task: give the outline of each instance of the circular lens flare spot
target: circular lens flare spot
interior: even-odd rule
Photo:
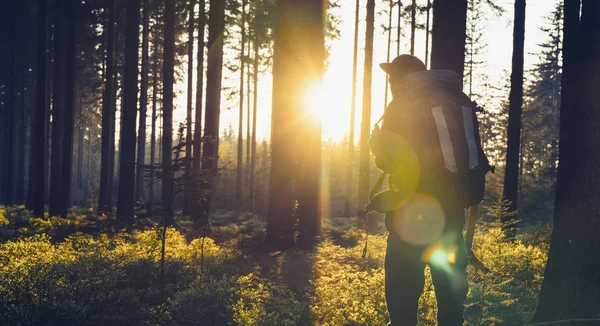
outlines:
[[[426,245],[438,239],[441,235],[444,229],[445,223],[445,217],[443,209],[437,200],[429,195],[421,194],[415,194],[404,201],[394,215],[393,225],[396,232],[404,242],[414,245]]]

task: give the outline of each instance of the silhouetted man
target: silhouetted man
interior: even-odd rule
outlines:
[[[467,261],[462,232],[465,219],[464,215],[466,186],[459,181],[479,165],[487,167],[479,158],[480,142],[473,104],[462,91],[459,76],[450,71],[436,70],[427,70],[422,61],[411,55],[400,55],[390,63],[384,63],[379,66],[388,74],[393,98],[383,116],[381,129],[376,125],[370,140],[371,149],[375,155],[377,167],[389,175],[390,190],[377,195],[367,207],[367,211],[373,210],[386,214],[386,227],[389,232],[385,262],[385,295],[390,318],[390,325],[415,325],[418,321],[418,301],[424,286],[424,268],[430,266],[438,307],[438,323],[442,326],[462,325],[464,304],[468,290],[466,269]]]

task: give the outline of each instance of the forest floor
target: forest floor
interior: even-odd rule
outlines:
[[[104,216],[98,217],[90,211],[74,209],[68,218],[34,218],[23,207],[0,208],[0,321],[15,325],[44,324],[63,324],[204,325],[387,325],[387,315],[384,297],[384,276],[383,263],[386,234],[381,219],[374,219],[367,258],[361,258],[365,232],[354,218],[324,218],[324,230],[313,249],[272,250],[265,245],[265,224],[262,218],[248,213],[218,212],[211,217],[211,230],[204,237],[188,233],[192,222],[182,216],[177,219],[178,228],[167,229],[164,266],[161,262],[161,230],[156,227],[157,221],[139,219],[133,232],[114,231],[114,220]],[[485,272],[469,267],[470,290],[465,309],[466,325],[524,325],[533,315],[546,261],[549,227],[527,227],[515,242],[505,240],[496,222],[479,222],[473,250],[491,272]],[[426,285],[420,300],[420,325],[435,325],[436,305],[430,278],[426,269]]]

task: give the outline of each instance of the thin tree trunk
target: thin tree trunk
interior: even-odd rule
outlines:
[[[401,26],[402,20],[402,1],[400,0],[398,0],[397,4],[398,8],[397,27],[397,47],[396,52],[397,50],[396,56],[400,55],[400,48],[402,25]]]
[[[393,4],[393,0],[390,0],[389,12],[388,19],[388,30],[387,51],[386,62],[390,62],[391,41],[392,41],[391,35],[392,33],[392,16]],[[386,74],[385,76],[386,80],[385,84],[384,103],[384,110],[387,108],[388,102],[389,77],[390,76]]]
[[[358,58],[358,43],[359,29],[360,7],[360,0],[356,0],[355,11],[355,25],[354,34],[352,80],[351,103],[350,124],[348,144],[348,155],[346,173],[346,197],[344,211],[344,216],[349,217],[351,216],[351,207],[353,178],[354,152],[355,117],[356,107],[357,74]],[[399,11],[400,9],[400,3],[398,3]],[[400,39],[398,36],[398,45]]]
[[[256,188],[255,184],[256,164],[256,148],[257,134],[256,130],[257,120],[257,111],[258,89],[258,83],[259,63],[260,65],[259,56],[259,46],[257,41],[254,45],[254,58],[253,62],[254,70],[252,75],[253,77],[253,101],[252,124],[252,134],[251,151],[250,176],[250,184],[249,188],[250,198],[250,211],[254,212],[256,208]]]
[[[29,182],[29,201],[28,208],[34,211],[35,216],[40,217],[44,216],[45,164],[45,157],[46,129],[46,81],[47,73],[46,69],[47,49],[47,12],[45,0],[38,0],[37,64],[36,91],[36,100],[35,107],[33,111],[32,134],[32,139],[30,157]]]
[[[417,5],[416,4],[416,0],[412,0],[411,11],[411,29],[410,50],[410,54],[414,56],[415,31],[416,29],[416,9]]]
[[[187,73],[188,77],[187,94],[187,104],[186,127],[185,166],[185,179],[184,188],[183,211],[183,215],[189,215],[191,210],[192,191],[193,185],[190,181],[192,180],[192,121],[193,79],[194,37],[195,22],[194,21],[194,12],[195,0],[191,0],[189,9],[188,36],[188,69]]]
[[[425,66],[428,67],[429,61],[429,51],[430,21],[431,1],[432,0],[427,0],[426,28],[425,32],[426,32],[425,53]]]
[[[204,83],[204,76],[205,24],[205,0],[199,0],[198,31],[197,48],[197,75],[195,113],[194,141],[193,150],[194,185],[192,201],[192,213],[194,220],[199,220],[201,209],[201,204],[200,199],[202,196],[201,181],[201,160],[202,130],[202,110]]]
[[[434,1],[433,6],[433,21],[431,59],[431,69],[441,69],[454,71],[460,78],[461,87],[462,85],[464,66],[466,30],[467,0],[454,0],[450,1]]]
[[[359,210],[359,216],[364,210],[364,206],[367,200],[369,190],[370,178],[370,150],[368,142],[370,134],[371,122],[371,98],[372,76],[373,50],[374,20],[375,4],[375,0],[367,0],[367,7],[365,53],[363,87],[363,107],[361,125],[360,152],[360,165],[359,188],[358,204]]]
[[[126,37],[124,71],[123,82],[123,101],[121,107],[121,122],[122,128],[119,152],[120,157],[119,166],[119,188],[117,210],[117,220],[129,226],[133,221],[134,210],[135,160],[136,138],[137,97],[138,87],[138,58],[139,36],[140,4],[140,0],[127,0],[126,13]]]
[[[106,9],[108,13],[108,21],[106,29],[106,67],[105,84],[102,103],[101,160],[100,183],[100,190],[98,200],[98,213],[107,213],[111,211],[110,193],[112,192],[112,176],[110,172],[112,147],[114,147],[114,139],[111,135],[115,121],[115,115],[113,103],[114,89],[114,60],[115,56],[114,41],[115,6],[114,4],[115,0],[108,0],[108,4]]]
[[[208,54],[207,65],[207,81],[204,136],[205,141],[203,145],[202,166],[202,174],[207,177],[207,181],[202,183],[203,196],[200,198],[201,206],[200,218],[199,222],[201,226],[208,223],[210,208],[211,193],[214,189],[214,177],[217,173],[219,149],[219,127],[223,57],[223,40],[222,35],[225,25],[225,4],[221,1],[210,1],[209,29],[209,38],[207,46],[210,50]]]
[[[9,83],[7,101],[5,105],[6,109],[5,126],[5,152],[6,157],[5,162],[4,187],[4,204],[8,206],[14,204],[13,198],[14,192],[14,183],[13,178],[14,170],[14,163],[15,159],[14,155],[15,131],[14,123],[15,101],[15,69],[17,52],[17,26],[18,16],[17,14],[7,17],[10,22],[9,44],[10,60],[10,64],[8,68],[8,81]]]
[[[58,210],[58,215],[66,218],[70,204],[71,191],[72,169],[73,147],[74,110],[75,100],[76,49],[75,30],[75,24],[77,8],[77,1],[72,1],[65,6],[66,26],[65,34],[66,46],[65,64],[64,105],[64,117],[62,148],[62,157],[60,169],[61,186],[58,191],[60,194],[60,202]]]
[[[173,130],[172,126],[173,122],[173,103],[174,91],[173,93],[174,77],[175,49],[175,0],[165,0],[164,29],[163,90],[163,113],[162,118],[163,122],[162,151],[162,197],[164,220],[164,224],[169,225],[173,223],[173,190],[172,167],[172,136]]]
[[[238,133],[237,155],[236,186],[236,210],[242,210],[242,196],[243,152],[243,120],[244,98],[244,84],[245,62],[244,58],[245,52],[246,31],[245,27],[246,19],[246,0],[242,0],[242,10],[241,33],[240,70],[239,102]],[[248,115],[248,122],[250,117]]]
[[[158,73],[158,41],[156,35],[153,41],[154,45],[153,56],[153,79],[152,84],[153,86],[152,97],[151,140],[150,149],[150,160],[151,172],[149,178],[149,202],[147,208],[147,212],[148,216],[152,216],[153,212],[152,209],[155,201],[154,194],[155,187],[154,180],[154,173],[156,153],[156,127],[157,113]]]
[[[252,115],[251,90],[251,79],[255,77],[253,73],[250,73],[250,63],[248,63],[246,87],[247,95],[247,112],[246,145],[246,158],[248,189],[248,204],[247,206],[250,211],[253,211],[254,200],[254,196],[253,192],[254,188],[254,178],[252,166],[252,160],[254,159],[251,155],[251,150],[253,143],[251,129],[253,134],[255,132],[251,128],[251,116],[254,121],[254,116]],[[259,46],[255,35],[253,42],[248,41],[247,59],[250,60],[253,44]],[[253,63],[255,70],[256,68],[256,57]],[[258,85],[254,85],[254,89],[255,91]]]
[[[139,202],[144,202],[144,171],[146,151],[146,124],[148,93],[148,59],[149,46],[148,42],[149,26],[149,0],[143,0],[143,6],[142,10],[143,18],[141,64],[140,105],[139,109],[140,113],[138,131],[137,158],[135,187],[135,200]]]
[[[508,209],[511,215],[502,217],[502,222],[507,223],[504,227],[505,232],[508,238],[514,238],[515,232],[513,223],[508,223],[515,220],[518,200],[519,170],[519,161],[521,130],[521,118],[523,95],[523,71],[525,27],[525,16],[526,0],[515,0],[515,12],[513,42],[512,73],[511,74],[511,88],[509,96],[509,109],[506,163],[504,182],[503,199],[509,201]]]

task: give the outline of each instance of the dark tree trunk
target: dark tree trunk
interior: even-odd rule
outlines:
[[[119,152],[120,156],[119,167],[119,189],[117,211],[117,220],[122,223],[131,224],[133,220],[134,210],[135,162],[136,136],[136,127],[138,80],[138,58],[139,36],[140,4],[140,0],[127,0],[126,13],[126,39],[123,84],[123,101],[121,107],[121,116],[122,128]]]
[[[415,34],[416,28],[416,6],[417,8],[416,0],[412,0],[411,11],[411,28],[410,49],[410,55],[414,55]]]
[[[294,57],[295,45],[300,42],[296,37],[293,25],[298,20],[294,11],[294,1],[288,0],[282,0],[278,4],[276,16],[274,41],[273,76],[273,97],[271,143],[271,172],[269,204],[267,220],[267,238],[272,247],[285,248],[293,246],[294,208],[295,199],[293,185],[293,172],[297,170],[295,153],[297,134],[295,129],[299,126],[298,117],[298,102],[289,94],[296,88],[299,82],[296,78],[299,73],[297,60],[291,59]]]
[[[154,42],[153,59],[153,78],[152,85],[153,89],[152,100],[151,140],[150,149],[150,166],[152,167],[152,171],[149,177],[149,202],[147,206],[147,212],[148,216],[152,216],[153,212],[153,206],[155,202],[154,194],[155,186],[154,170],[155,166],[156,150],[156,127],[157,113],[158,73],[158,41],[155,35],[153,42]]]
[[[143,0],[143,7],[142,11],[143,15],[142,45],[142,49],[140,94],[140,113],[138,131],[137,158],[135,186],[135,201],[144,202],[144,171],[146,151],[146,124],[148,93],[148,58],[149,46],[148,42],[149,26],[149,0]]]
[[[373,50],[374,20],[375,4],[374,0],[367,0],[367,7],[366,31],[364,71],[363,84],[363,105],[361,125],[360,150],[360,165],[358,206],[359,210],[359,216],[364,210],[364,206],[367,200],[369,190],[370,176],[370,150],[368,142],[370,134],[371,122],[371,98],[372,76]]]
[[[458,74],[462,85],[464,64],[466,33],[467,0],[447,0],[445,1],[434,1],[433,6],[433,15],[431,61],[431,69],[444,69],[453,71]]]
[[[546,269],[534,321],[539,322],[580,318],[598,318],[598,309],[600,302],[599,268],[600,264],[600,238],[597,233],[600,228],[600,219],[598,215],[600,188],[598,157],[600,150],[600,99],[598,91],[600,84],[600,22],[597,18],[600,8],[600,3],[594,0],[583,0],[581,7],[581,20],[579,20],[580,4],[579,0],[566,0],[564,7],[564,45],[560,127],[560,144],[557,188],[554,215],[554,223]],[[597,324],[597,320],[588,324]]]
[[[387,32],[388,30],[387,49],[386,62],[390,62],[391,48],[392,36],[391,38],[392,32],[392,18],[393,4],[393,0],[390,0],[389,5],[389,10]],[[386,78],[385,86],[384,99],[384,110],[386,109],[388,102],[389,77],[386,73],[385,79]]]
[[[211,193],[213,189],[213,181],[214,177],[217,173],[219,148],[219,127],[221,92],[223,57],[223,40],[222,35],[225,25],[225,3],[221,1],[211,1],[210,3],[208,48],[210,49],[207,60],[207,82],[206,97],[204,139],[202,158],[202,175],[207,178],[206,182],[202,181],[202,195],[200,199],[201,205],[200,219],[196,221],[202,225],[208,223]]]
[[[258,89],[258,75],[260,67],[259,54],[259,45],[256,39],[255,41],[254,48],[254,56],[253,61],[254,71],[252,75],[253,79],[253,101],[252,124],[251,147],[251,153],[250,172],[249,170],[250,178],[249,192],[250,194],[250,211],[254,212],[256,208],[256,195],[257,190],[255,185],[256,181],[256,140],[257,134],[256,130],[257,120],[257,111]],[[250,91],[249,86],[248,82],[248,91]]]
[[[112,191],[112,185],[111,162],[114,145],[114,136],[111,136],[115,122],[115,115],[113,103],[114,90],[114,60],[115,56],[114,43],[114,39],[115,9],[114,0],[108,0],[108,4],[106,9],[108,14],[108,21],[106,29],[106,64],[105,85],[103,94],[102,105],[101,158],[100,185],[100,190],[98,200],[98,213],[109,213],[111,210],[110,194]]]
[[[38,0],[38,8],[37,57],[36,98],[35,109],[33,110],[32,137],[32,141],[30,157],[29,192],[29,203],[28,208],[34,211],[35,216],[40,217],[44,216],[45,169],[44,164],[45,145],[46,105],[46,42],[47,38],[46,29],[47,22],[46,7],[46,0]]]
[[[173,100],[174,94],[173,90],[174,80],[175,42],[175,0],[165,0],[164,25],[163,79],[163,114],[162,118],[163,122],[162,143],[162,198],[164,219],[164,223],[168,225],[173,224],[173,191],[172,168],[172,148]]]
[[[59,208],[61,184],[61,179],[62,153],[64,113],[65,100],[63,95],[65,84],[65,73],[64,69],[66,52],[65,48],[66,46],[64,38],[65,31],[64,20],[55,18],[54,47],[54,74],[53,89],[52,112],[52,131],[51,136],[52,140],[51,157],[50,185],[49,202],[49,216],[56,216],[61,215]],[[55,12],[54,17],[62,17],[64,9],[64,2],[57,2],[55,5]]]
[[[15,107],[15,71],[17,52],[17,30],[18,14],[13,12],[12,15],[7,15],[6,19],[9,21],[10,29],[8,37],[9,54],[8,77],[7,83],[9,84],[7,91],[7,99],[4,105],[5,113],[3,117],[4,123],[5,144],[3,156],[5,157],[4,164],[3,186],[4,194],[4,205],[10,205],[14,204],[14,163],[15,159],[14,155],[15,133],[14,119]]]
[[[509,98],[509,115],[508,120],[507,143],[506,165],[504,179],[503,199],[509,202],[508,211],[513,214],[502,217],[502,222],[506,223],[503,228],[508,238],[514,238],[515,234],[514,223],[508,223],[516,218],[519,178],[519,161],[521,130],[521,119],[523,95],[523,65],[524,49],[525,27],[525,14],[526,0],[515,0],[515,16],[514,21],[513,44],[512,70],[511,77],[511,88]]]
[[[189,10],[188,33],[189,38],[187,46],[188,52],[188,68],[187,72],[188,76],[187,91],[187,104],[186,127],[185,165],[185,178],[184,189],[183,212],[184,215],[189,215],[191,210],[192,191],[193,185],[190,181],[192,178],[192,121],[193,78],[194,38],[193,36],[195,27],[194,18],[194,12],[195,0],[191,0]]]
[[[64,71],[65,75],[64,92],[64,111],[63,118],[64,118],[62,146],[62,157],[60,169],[60,180],[59,197],[58,216],[66,217],[70,206],[72,171],[73,145],[73,136],[75,104],[76,49],[75,30],[75,24],[78,2],[74,0],[67,3],[64,16],[66,16],[65,45],[66,50]]]
[[[245,62],[244,57],[245,53],[246,33],[245,25],[246,21],[246,0],[242,0],[242,10],[241,33],[240,70],[239,102],[238,133],[237,156],[236,183],[236,209],[241,210],[243,205],[242,192],[243,156],[243,121],[244,99],[244,84]],[[250,118],[248,115],[248,122]]]
[[[354,154],[355,121],[356,103],[358,53],[359,22],[360,16],[360,0],[356,0],[355,11],[355,16],[353,52],[353,60],[351,101],[350,126],[348,144],[348,155],[346,173],[346,197],[344,209],[344,216],[349,217],[353,215],[351,211],[353,176]],[[398,32],[398,43],[399,45],[400,38]],[[400,11],[400,3],[397,4]]]
[[[429,61],[429,51],[430,21],[431,1],[432,0],[427,0],[426,27],[426,31],[425,29],[426,34],[425,49],[425,66],[428,67]]]
[[[398,9],[397,24],[397,49],[396,47],[397,52],[396,54],[397,56],[400,55],[400,49],[401,33],[402,27],[401,29],[402,19],[402,2],[403,1],[399,0],[397,2]]]
[[[197,53],[197,65],[196,76],[197,74],[195,113],[194,141],[193,148],[193,162],[194,176],[193,178],[194,184],[192,200],[192,213],[194,220],[198,220],[201,212],[201,204],[200,199],[202,195],[201,188],[201,155],[202,133],[202,111],[204,80],[204,76],[205,24],[205,0],[199,0],[198,28]]]

